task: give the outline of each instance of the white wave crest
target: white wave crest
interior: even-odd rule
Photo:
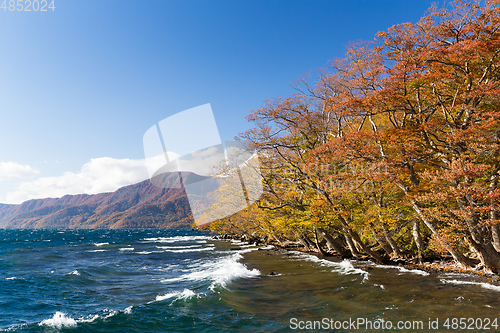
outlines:
[[[238,262],[242,257],[240,253],[235,253],[229,256],[201,264],[194,267],[195,270],[191,272],[175,278],[161,280],[162,283],[169,283],[184,280],[194,281],[207,280],[213,281],[209,288],[212,290],[218,285],[225,288],[228,283],[237,278],[253,278],[261,275],[260,271],[256,269],[249,270],[245,265]]]
[[[166,279],[160,279],[160,282],[163,283],[168,283],[166,284],[179,281],[182,281],[188,279],[184,276],[179,277]]]
[[[313,262],[320,264],[320,265],[334,268],[333,271],[339,273],[343,275],[347,275],[358,274],[363,276],[362,283],[366,281],[370,274],[362,269],[356,268],[353,266],[351,261],[345,258],[342,262],[337,262],[318,258],[317,256],[304,253],[296,251],[290,251],[295,255],[295,259],[296,258]]]
[[[374,265],[374,267],[381,268],[385,268],[396,269],[403,273],[408,273],[421,275],[426,276],[430,275],[431,274],[427,272],[422,270],[416,269],[407,269],[401,266],[384,265],[380,265],[376,264],[378,265]]]
[[[144,238],[143,241],[146,242],[169,243],[182,242],[197,240],[206,240],[211,238],[207,236],[175,236],[173,237],[164,237],[148,238]]]
[[[195,245],[177,246],[156,246],[156,248],[161,249],[178,249],[195,248],[199,248],[203,246],[201,245],[199,245],[195,244]]]
[[[99,314],[89,315],[85,317],[78,318],[76,321],[78,323],[91,323],[95,321],[100,318],[105,319],[109,318],[119,313],[119,312],[123,312],[125,314],[131,314],[133,306],[129,306],[123,310],[119,311],[108,309],[104,309],[103,312],[102,316],[98,315]]]
[[[158,251],[139,251],[141,252],[137,252],[137,254],[146,255],[150,254],[154,252],[154,253],[158,253]]]
[[[123,251],[132,251],[135,249],[132,247],[127,247],[125,248],[121,248],[118,250]]]
[[[242,248],[247,248],[256,247],[256,245],[252,244],[248,244],[244,245],[240,245],[240,248],[244,249]]]
[[[500,286],[498,286],[482,282],[467,281],[457,280],[452,280],[440,279],[441,283],[446,283],[458,285],[477,285],[482,287],[482,288],[496,291],[500,291]]]
[[[66,274],[69,275],[79,275],[81,274],[77,271],[79,270],[74,270]]]
[[[258,250],[258,248],[256,247],[251,247],[253,248],[248,248],[242,249],[237,251],[237,253],[242,254],[252,252]],[[233,252],[232,250],[231,252]]]
[[[174,293],[163,294],[165,295],[160,295],[156,296],[155,302],[156,301],[162,301],[166,299],[172,298],[180,294],[180,292],[172,292]]]
[[[99,249],[95,250],[91,250],[85,251],[90,253],[95,252],[104,252],[107,250],[102,249]]]
[[[199,248],[183,249],[181,248],[176,250],[174,249],[165,249],[164,252],[180,253],[193,252],[212,251],[215,249],[212,247],[202,247],[204,248]]]
[[[179,291],[157,296],[155,300],[156,302],[161,301],[172,298],[179,299],[185,299],[190,297],[197,296],[197,294],[193,291],[189,289],[185,289],[181,292]]]
[[[100,317],[98,316],[100,315],[95,314],[97,315],[90,315],[84,318],[80,318],[75,321],[78,323],[89,323],[93,322]]]
[[[44,320],[37,325],[42,326],[48,326],[60,329],[64,327],[75,327],[77,326],[77,322],[73,318],[67,317],[65,313],[57,311],[53,316],[52,318]]]
[[[104,317],[103,315],[103,319],[106,319],[114,316],[119,313],[118,312],[118,311],[106,309],[107,314]]]
[[[94,243],[95,246],[100,246],[109,245],[109,243],[107,242],[103,242],[105,243]]]

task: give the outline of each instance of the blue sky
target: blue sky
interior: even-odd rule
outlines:
[[[55,10],[44,12],[0,11],[0,203],[18,203],[31,198],[56,197],[66,194],[93,193],[115,190],[119,187],[146,179],[142,138],[145,131],[159,121],[178,112],[210,102],[223,140],[229,140],[250,126],[243,117],[251,111],[262,107],[266,100],[290,95],[295,92],[289,85],[307,72],[326,67],[328,60],[342,56],[349,41],[373,39],[375,33],[397,23],[416,22],[430,6],[431,1],[305,1],[252,1],[128,0],[84,1],[54,0]]]

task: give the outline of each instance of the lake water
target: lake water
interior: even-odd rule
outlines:
[[[322,259],[310,254],[280,251],[268,246],[251,246],[235,242],[214,241],[206,233],[184,230],[131,230],[0,230],[0,331],[31,332],[285,332],[298,328],[326,331],[330,329],[343,332],[388,332],[393,331],[420,332],[481,331],[499,331],[500,287],[458,274],[429,274],[419,270],[407,270],[401,267],[376,265],[370,262]]]

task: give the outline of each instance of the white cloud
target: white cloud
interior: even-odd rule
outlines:
[[[28,165],[22,165],[18,163],[12,162],[0,162],[0,181],[10,179],[18,179],[27,178],[35,175],[39,173],[39,171],[35,169]]]
[[[92,159],[87,163],[77,173],[68,172],[56,177],[42,177],[34,181],[22,182],[14,191],[7,193],[2,201],[5,203],[20,203],[29,199],[55,197],[61,197],[68,194],[93,194],[114,191],[121,187],[139,182],[149,178],[145,160],[117,159],[106,157],[98,158]]]

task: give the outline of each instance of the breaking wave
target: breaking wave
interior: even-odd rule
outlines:
[[[359,268],[355,268],[350,260],[345,259],[341,262],[337,262],[319,258],[317,256],[296,251],[290,251],[294,254],[294,258],[298,259],[305,260],[312,262],[317,263],[323,266],[332,267],[334,272],[344,275],[348,275],[357,274],[363,276],[362,283],[366,281],[370,274],[367,272]]]
[[[500,292],[500,286],[493,285],[488,283],[480,282],[468,281],[456,280],[452,280],[440,279],[441,283],[445,283],[457,285],[477,285],[483,288]]]

